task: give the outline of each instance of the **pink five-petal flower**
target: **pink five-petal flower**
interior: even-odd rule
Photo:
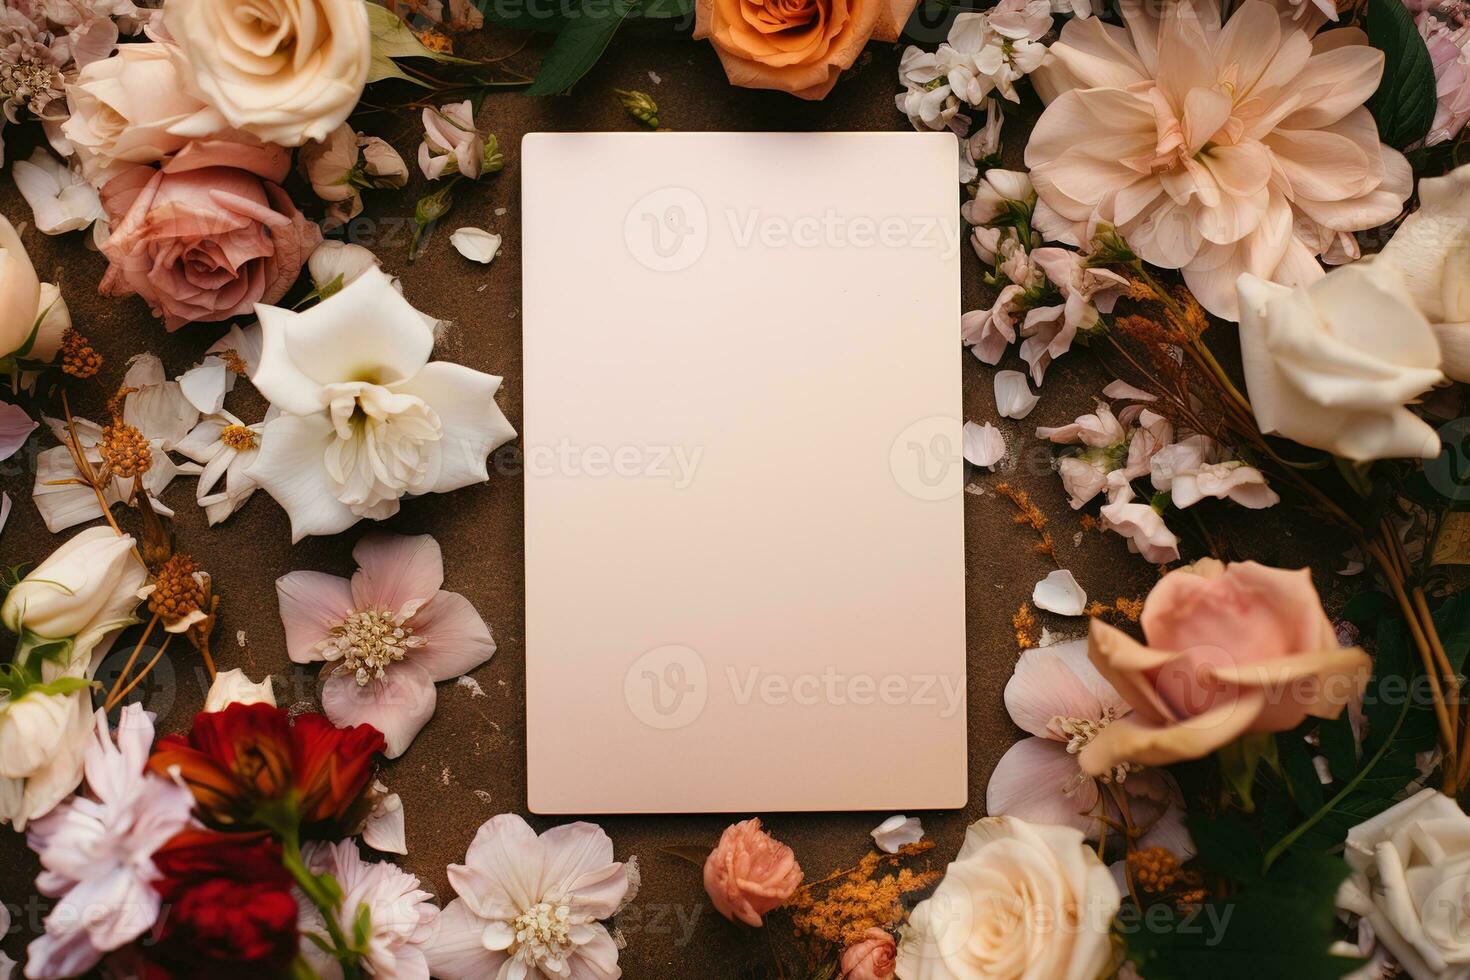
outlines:
[[[276,582],[289,657],[296,663],[327,662],[322,698],[324,712],[337,725],[371,724],[384,733],[389,759],[401,755],[432,715],[436,701],[435,683],[464,674],[488,660],[497,650],[490,631],[469,601],[461,595],[441,590],[444,575],[441,549],[433,537],[378,534],[362,538],[352,552],[359,567],[351,580],[313,571],[293,571]]]
[[[1116,823],[1123,817],[1113,793],[1125,794],[1134,823],[1151,827],[1142,839],[1142,846],[1164,846],[1183,859],[1194,854],[1192,843],[1183,823],[1182,794],[1171,776],[1162,770],[1124,764],[1096,779],[1080,770],[1078,755],[1083,747],[1116,720],[1130,713],[1129,704],[1089,661],[1086,640],[1025,651],[1005,689],[1005,703],[1013,721],[1032,736],[1014,744],[1000,760],[987,787],[987,813],[998,816],[1013,816],[1030,822],[1071,826],[1097,840],[1102,831],[1101,815]]]

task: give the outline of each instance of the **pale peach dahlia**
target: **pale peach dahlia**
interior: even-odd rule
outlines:
[[[1398,214],[1412,187],[1411,169],[1402,155],[1380,143],[1373,117],[1363,105],[1379,85],[1384,58],[1356,27],[1319,31],[1321,17],[1296,22],[1287,9],[1259,0],[1245,0],[1223,26],[1214,0],[1166,2],[1157,16],[1135,2],[1123,3],[1123,28],[1092,19],[1070,21],[1032,78],[1047,107],[1035,128],[1025,155],[1039,199],[1035,225],[1046,235],[1071,244],[1084,244],[1097,224],[1113,224],[1141,258],[1157,266],[1180,269],[1189,287],[1212,314],[1237,319],[1236,278],[1246,272],[1287,285],[1308,284],[1324,275],[1317,257],[1340,263],[1358,255],[1351,233],[1383,224]]]

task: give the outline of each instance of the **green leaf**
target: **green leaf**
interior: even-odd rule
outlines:
[[[1250,825],[1237,817],[1226,816],[1218,819],[1192,818],[1188,820],[1189,831],[1196,847],[1199,860],[1207,867],[1239,884],[1248,884],[1260,880],[1261,848],[1255,832]]]
[[[364,0],[368,9],[371,39],[371,62],[367,83],[393,78],[406,81],[425,87],[431,86],[406,74],[393,61],[397,58],[426,58],[443,63],[474,64],[473,62],[427,48],[396,13],[370,0]]]
[[[521,30],[542,33],[558,33],[567,22],[566,7],[563,0],[521,0],[517,3],[495,2],[488,0],[479,0],[477,7],[487,21]]]
[[[1254,810],[1253,789],[1259,764],[1265,760],[1274,768],[1279,765],[1275,743],[1271,735],[1246,735],[1222,747],[1216,754],[1223,776],[1241,802],[1243,808],[1248,812]]]
[[[1378,89],[1368,103],[1383,142],[1400,149],[1423,140],[1432,125],[1437,103],[1436,86],[1432,62],[1424,39],[1418,32],[1411,13],[1399,0],[1369,0],[1366,28],[1370,44],[1385,53],[1384,73]]]
[[[1337,719],[1323,721],[1317,726],[1322,752],[1327,761],[1335,782],[1341,782],[1357,771],[1359,765],[1356,742],[1348,712],[1344,711]]]
[[[1292,799],[1303,813],[1310,813],[1321,807],[1324,802],[1322,784],[1302,729],[1283,733],[1276,738],[1287,787]]]
[[[1295,980],[1335,980],[1361,965],[1361,961],[1331,955],[1336,890],[1350,870],[1340,858],[1310,852],[1283,860],[1267,878],[1252,882],[1231,897],[1184,912],[1155,905],[1141,914],[1120,913],[1117,927],[1140,974],[1151,980],[1238,980],[1243,976],[1291,977]]]
[[[1445,650],[1449,656],[1451,666],[1457,671],[1463,671],[1465,659],[1470,652],[1470,592],[1460,592],[1447,600],[1433,612],[1432,618]]]
[[[598,60],[618,28],[636,5],[631,0],[585,0],[569,16],[544,60],[535,80],[526,90],[526,95],[537,96],[567,93]]]

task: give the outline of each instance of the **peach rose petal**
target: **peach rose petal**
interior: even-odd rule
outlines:
[[[1174,658],[1174,654],[1145,647],[1127,634],[1098,619],[1092,619],[1089,630],[1089,658],[1098,670],[1132,707],[1135,714],[1151,724],[1169,724],[1176,720],[1175,714],[1144,676],[1150,672],[1160,670]]]
[[[1235,700],[1183,721],[1166,726],[1149,726],[1133,714],[1110,724],[1084,747],[1078,758],[1081,769],[1090,776],[1099,776],[1125,762],[1134,762],[1149,766],[1159,766],[1202,757],[1246,734],[1266,705],[1266,694],[1257,691],[1243,694]]]

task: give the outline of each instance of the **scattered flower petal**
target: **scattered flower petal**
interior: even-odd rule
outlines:
[[[1032,601],[1038,608],[1064,616],[1081,616],[1086,606],[1087,596],[1070,571],[1064,569],[1050,572],[1046,578],[1036,584],[1033,590]]]
[[[998,428],[988,422],[981,425],[971,422],[966,422],[963,428],[963,457],[973,465],[991,468],[1005,455],[1006,447],[1004,438]]]
[[[451,233],[451,243],[465,258],[484,264],[489,264],[495,257],[502,243],[502,236],[476,227],[462,227]]]
[[[923,838],[923,829],[919,818],[912,818],[901,815],[893,815],[871,831],[871,835],[879,849],[890,854],[896,853],[903,846],[917,842]]]
[[[1004,418],[1023,419],[1028,415],[1039,401],[1039,395],[1031,392],[1025,375],[1015,369],[996,372],[994,379],[994,391],[998,413]]]

